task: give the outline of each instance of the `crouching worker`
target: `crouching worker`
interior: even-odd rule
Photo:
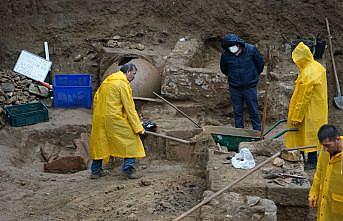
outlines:
[[[318,138],[322,146],[319,156],[317,167],[309,195],[309,205],[311,208],[318,207],[317,212],[317,221],[343,221],[343,145],[343,137],[339,135],[338,129],[332,125],[325,124],[319,129]]]
[[[137,69],[134,64],[129,63],[123,65],[118,72],[112,74],[106,78],[98,89],[94,97],[93,108],[92,127],[90,139],[90,154],[92,161],[90,178],[95,179],[107,175],[107,171],[102,169],[102,161],[110,156],[122,158],[124,159],[122,167],[125,176],[130,179],[134,179],[138,178],[134,168],[135,158],[140,158],[145,157],[145,151],[139,135],[144,133],[144,129],[135,109],[130,82],[134,79]]]

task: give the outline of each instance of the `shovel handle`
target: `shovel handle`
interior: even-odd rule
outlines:
[[[331,58],[332,60],[333,69],[336,83],[337,92],[337,96],[340,97],[341,97],[341,92],[338,78],[335,62],[334,58],[332,42],[332,38],[330,30],[328,18],[327,17],[325,18],[326,24],[328,35],[329,45]]]
[[[186,144],[191,144],[194,142],[189,141],[174,137],[165,135],[163,134],[161,134],[149,131],[145,131],[145,134],[147,134],[155,136],[160,137],[171,140]]]

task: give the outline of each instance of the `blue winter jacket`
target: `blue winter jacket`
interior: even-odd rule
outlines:
[[[222,44],[224,51],[221,56],[220,67],[222,73],[228,76],[228,82],[229,86],[235,88],[240,89],[256,87],[258,82],[260,73],[263,71],[264,66],[264,62],[263,58],[258,50],[256,46],[246,43],[236,35],[232,34],[224,35],[223,44]],[[232,53],[228,51],[228,46],[232,46],[232,45],[237,43],[243,47],[243,51],[237,56]]]

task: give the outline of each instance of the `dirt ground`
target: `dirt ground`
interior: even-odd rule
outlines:
[[[122,48],[133,48],[138,44],[142,44],[145,51],[159,52],[164,56],[168,55],[180,38],[190,36],[197,37],[209,45],[205,50],[202,67],[218,70],[219,54],[218,42],[223,35],[230,32],[236,33],[249,42],[257,45],[265,56],[264,46],[286,43],[298,36],[320,35],[326,38],[325,15],[330,21],[339,78],[343,80],[343,31],[342,18],[343,2],[334,0],[283,0],[273,1],[259,0],[255,1],[183,0],[164,1],[160,0],[137,1],[103,0],[62,0],[2,0],[0,6],[0,24],[0,71],[12,69],[21,50],[26,50],[44,56],[43,41],[49,41],[50,55],[53,62],[52,73],[90,73],[97,85],[101,75],[99,47],[108,46],[110,40],[117,39]],[[89,170],[71,174],[51,174],[42,172],[43,162],[39,153],[39,147],[47,142],[64,148],[71,144],[71,138],[89,130],[91,122],[90,110],[55,110],[49,122],[17,129],[6,127],[0,131],[0,220],[170,220],[197,203],[206,187],[206,180],[204,172],[184,163],[166,160],[155,153],[138,164],[139,171],[144,175],[144,179],[129,181],[124,179],[120,172],[120,161],[108,177],[94,181],[88,180]],[[208,107],[204,105],[195,106],[191,103],[184,106],[186,112],[193,112],[192,116],[203,125],[219,125],[232,123],[230,112],[226,107]],[[170,112],[148,105],[147,119],[154,116],[158,123],[168,129],[175,128],[190,128],[189,124],[176,115],[169,119]],[[343,115],[330,103],[330,122],[342,126]],[[335,94],[335,87],[330,63],[328,63],[328,88],[331,99]]]
[[[138,162],[137,168],[143,178],[136,180],[127,180],[120,171],[121,159],[116,159],[115,168],[111,171],[109,176],[96,180],[89,180],[90,171],[86,171],[70,174],[43,173],[43,160],[40,154],[39,147],[43,142],[55,142],[61,147],[72,145],[69,139],[77,137],[79,133],[87,129],[87,123],[89,123],[90,111],[86,110],[72,110],[68,111],[58,110],[52,114],[50,122],[26,127],[19,129],[8,128],[1,130],[1,137],[6,137],[6,140],[2,139],[0,147],[1,151],[0,162],[0,220],[169,220],[199,202],[206,187],[205,175],[203,171],[195,169],[185,163],[165,160],[155,152],[148,152],[148,157]],[[63,119],[60,118],[63,112]]]

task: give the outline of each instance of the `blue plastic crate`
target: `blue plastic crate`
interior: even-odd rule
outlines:
[[[54,78],[54,88],[53,86],[54,94],[54,107],[72,108],[81,107],[87,108],[91,108],[92,104],[92,92],[91,75],[87,74],[56,74]]]
[[[6,106],[5,107],[6,116],[11,126],[17,127],[29,125],[48,121],[49,119],[48,114],[48,110],[46,106],[40,102],[37,102],[33,103],[16,105]]]

